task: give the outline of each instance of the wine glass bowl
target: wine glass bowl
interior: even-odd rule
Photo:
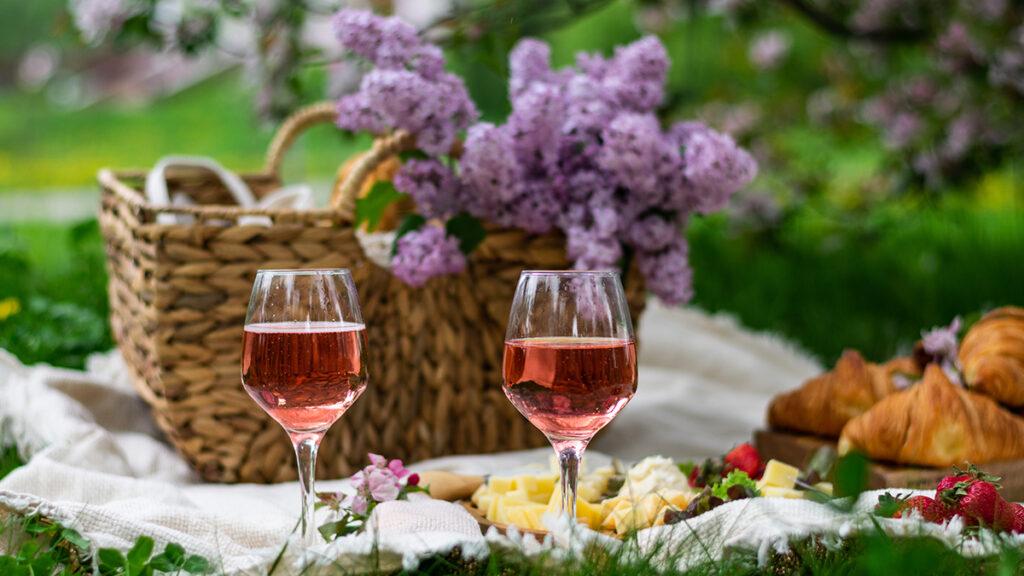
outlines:
[[[627,304],[618,274],[610,271],[523,271],[512,305],[504,349],[503,390],[516,409],[548,438],[559,457],[561,472],[562,511],[575,517],[577,471],[583,453],[595,434],[613,420],[635,394],[637,385],[637,361],[635,340]]]
[[[307,547],[317,542],[316,531],[312,525],[315,495],[313,482],[317,449],[325,433],[352,405],[364,391],[368,380],[365,358],[366,338],[356,290],[350,272],[345,269],[316,269],[312,270],[259,270],[254,282],[244,329],[241,375],[244,389],[261,407],[286,430],[295,448],[302,494],[301,535]]]

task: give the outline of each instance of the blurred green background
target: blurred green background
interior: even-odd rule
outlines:
[[[590,9],[539,25],[525,17],[509,18],[495,34],[447,44],[450,67],[464,76],[485,117],[499,120],[507,111],[504,78],[507,53],[516,37],[538,32],[552,43],[556,65],[565,65],[581,50],[606,52],[651,30],[663,38],[672,58],[666,121],[698,116],[723,129],[729,129],[759,157],[762,175],[725,213],[694,220],[689,230],[696,295],[692,305],[711,312],[728,312],[751,328],[779,333],[828,364],[846,347],[857,348],[876,361],[910,349],[921,330],[1003,304],[1024,304],[1024,162],[1012,153],[989,159],[984,167],[936,187],[905,176],[904,160],[884,146],[882,134],[847,113],[823,121],[812,105],[825,94],[841,93],[846,102],[858,103],[877,79],[837,73],[832,54],[858,54],[847,40],[828,35],[782,5],[762,10],[752,22],[690,6],[683,17],[658,9],[658,2],[597,1]],[[73,80],[57,78],[43,87],[25,88],[11,78],[26,50],[45,37],[65,55],[62,65],[74,70],[103,50],[85,51],[76,40],[63,2],[49,0],[21,3],[4,0],[0,28],[0,64],[6,70],[0,94],[0,345],[27,361],[80,367],[88,353],[110,348],[102,244],[92,213],[96,195],[94,177],[99,167],[144,167],[170,152],[209,155],[237,170],[258,170],[273,130],[252,109],[254,88],[245,71],[233,66],[167,95],[131,102],[114,98],[70,106],[66,95],[75,91]],[[330,183],[339,164],[369,143],[327,126],[311,131],[288,160],[286,180]],[[767,30],[785,34],[790,46],[769,72],[751,63],[750,44]],[[37,196],[68,207],[69,217],[21,216],[16,211]],[[322,95],[328,80],[324,66],[301,71],[307,101]],[[910,55],[905,66],[912,70],[923,55]]]

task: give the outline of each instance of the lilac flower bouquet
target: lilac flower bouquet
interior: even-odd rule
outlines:
[[[334,19],[336,35],[347,50],[367,60],[374,67],[363,79],[358,91],[338,101],[338,124],[342,129],[383,134],[402,129],[415,137],[417,152],[406,159],[392,181],[398,197],[411,197],[418,210],[399,227],[391,265],[393,273],[409,285],[420,286],[433,277],[464,271],[467,257],[484,231],[480,221],[537,234],[559,232],[565,235],[567,256],[577,269],[623,269],[635,260],[649,290],[671,305],[688,301],[693,296],[685,229],[691,213],[704,214],[722,209],[732,194],[752,180],[758,170],[754,159],[728,136],[697,122],[679,122],[664,130],[654,112],[663,100],[669,61],[662,43],[651,36],[618,48],[612,57],[580,53],[574,68],[552,69],[549,46],[539,40],[523,39],[511,51],[509,89],[512,111],[504,125],[477,122],[477,112],[461,79],[444,71],[441,50],[422,41],[412,26],[394,18],[382,18],[365,11],[341,10]],[[463,132],[464,141],[458,158],[450,153]]]

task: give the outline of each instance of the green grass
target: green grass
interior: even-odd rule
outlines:
[[[724,218],[714,218],[697,223],[691,230],[691,260],[695,270],[696,304],[708,310],[731,312],[750,328],[775,332],[792,339],[827,363],[835,359],[845,347],[856,348],[877,361],[908,350],[923,329],[949,322],[955,315],[967,315],[1004,304],[1024,304],[1024,268],[1018,264],[1024,251],[1024,211],[977,209],[963,203],[940,205],[917,204],[879,209],[857,216],[830,218],[808,209],[796,211],[781,228],[759,233],[733,234]]]
[[[15,447],[10,446],[0,448],[0,479],[2,479],[15,469],[19,467],[24,463]]]
[[[96,171],[102,167],[149,167],[161,156],[171,154],[210,155],[232,170],[250,171],[260,169],[273,131],[260,127],[252,111],[251,94],[237,73],[227,73],[145,107],[130,107],[102,104],[79,110],[60,110],[38,95],[0,92],[0,192],[37,188],[94,186]],[[368,148],[368,137],[353,138],[330,126],[316,127],[299,143],[286,166],[288,178],[331,179],[340,164],[354,152]]]

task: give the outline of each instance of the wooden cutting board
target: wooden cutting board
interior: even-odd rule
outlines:
[[[755,445],[765,460],[773,458],[801,468],[805,466],[814,453],[822,446],[836,447],[835,442],[821,437],[766,430],[761,430],[754,433]],[[869,488],[899,488],[934,489],[940,479],[950,474],[953,470],[904,466],[891,464],[873,463],[870,467]],[[1024,501],[1024,460],[1013,460],[1009,461],[993,462],[978,466],[986,472],[1002,478],[1000,491],[1004,498],[1013,501]]]

